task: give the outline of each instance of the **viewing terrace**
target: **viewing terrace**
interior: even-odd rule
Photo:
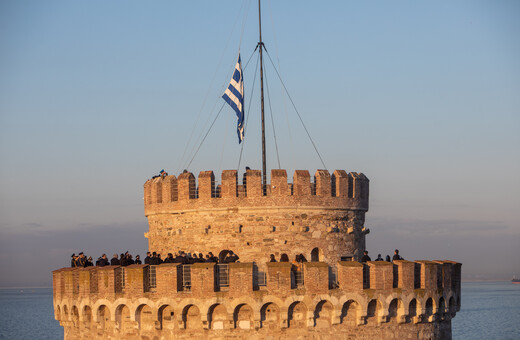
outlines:
[[[97,325],[113,322],[116,327],[124,327],[125,322],[132,325],[133,329],[141,329],[145,317],[154,321],[154,329],[203,329],[232,328],[243,329],[269,327],[329,327],[333,325],[347,323],[356,326],[393,322],[418,324],[451,319],[460,308],[460,288],[461,264],[450,261],[403,261],[393,262],[369,262],[365,264],[353,261],[339,262],[335,268],[323,262],[305,262],[301,273],[295,273],[291,263],[267,263],[267,273],[258,272],[255,263],[234,263],[222,265],[211,263],[198,263],[191,265],[174,264],[91,267],[87,268],[64,268],[53,272],[55,317],[66,326]]]

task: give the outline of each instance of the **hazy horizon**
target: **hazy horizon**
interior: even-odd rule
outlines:
[[[50,286],[52,279],[51,271],[70,265],[70,254],[82,251],[93,257],[128,251],[143,256],[148,248],[143,234],[148,230],[143,204],[143,183],[163,169],[176,176],[186,167],[223,102],[220,97],[229,81],[240,48],[244,70],[246,101],[246,138],[240,168],[261,169],[259,121],[258,76],[254,87],[256,55],[248,62],[258,41],[256,1],[186,2],[92,1],[88,2],[9,0],[0,3],[0,71],[0,271],[0,286]],[[455,260],[462,263],[463,280],[511,279],[513,275],[520,277],[520,125],[520,1],[396,2],[370,2],[332,1],[326,5],[292,0],[281,2],[262,1],[263,40],[330,173],[337,169],[364,173],[370,180],[370,209],[366,216],[367,246],[370,256],[392,254],[397,247],[405,259]],[[268,169],[278,169],[277,147],[282,168],[287,169],[289,182],[295,169],[307,169],[311,174],[323,167],[282,88],[267,54],[264,58],[269,100],[266,104]],[[188,169],[196,175],[203,170],[213,170],[218,180],[223,169],[237,169],[241,146],[236,141],[236,115],[226,106]],[[270,107],[276,128],[277,146],[273,138]]]

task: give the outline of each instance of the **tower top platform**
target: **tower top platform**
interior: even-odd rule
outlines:
[[[271,182],[264,187],[262,183],[262,174],[260,170],[247,170],[244,174],[242,184],[238,180],[238,172],[234,170],[223,170],[221,178],[221,184],[216,184],[213,171],[200,171],[198,178],[198,186],[194,175],[189,172],[184,172],[177,177],[173,175],[167,176],[161,176],[147,180],[144,186],[145,216],[149,215],[181,212],[189,210],[211,209],[252,208],[259,209],[274,208],[279,209],[297,207],[368,211],[369,181],[364,174],[353,172],[348,173],[344,170],[336,170],[331,174],[326,170],[317,170],[312,179],[308,170],[295,170],[293,177],[293,183],[287,183],[287,171],[283,169],[272,169],[271,174]]]

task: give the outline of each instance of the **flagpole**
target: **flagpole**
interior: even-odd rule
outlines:
[[[263,188],[262,192],[266,195],[266,171],[267,173],[266,164],[266,154],[265,135],[265,131],[264,108],[264,100],[263,77],[263,47],[261,27],[261,11],[260,0],[258,0],[259,22],[259,40],[258,44],[260,56],[260,65],[261,99],[261,114],[262,136],[262,170]]]

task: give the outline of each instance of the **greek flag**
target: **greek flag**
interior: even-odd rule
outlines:
[[[229,86],[221,97],[235,110],[237,117],[237,132],[239,141],[239,145],[243,141],[244,137],[244,100],[243,79],[243,75],[241,65],[241,60],[239,52],[237,63],[232,77]]]

